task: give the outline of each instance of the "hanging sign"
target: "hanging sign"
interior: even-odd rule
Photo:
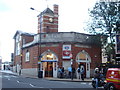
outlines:
[[[63,54],[62,58],[65,59],[71,59],[71,45],[63,45]]]

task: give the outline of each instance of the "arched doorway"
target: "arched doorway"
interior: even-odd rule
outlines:
[[[42,56],[41,63],[42,61],[41,66],[41,67],[43,71],[43,77],[57,77],[57,63],[58,59],[55,53],[51,51],[47,51],[43,53]]]
[[[79,52],[76,57],[76,62],[79,63],[77,64],[81,66],[81,68],[84,68],[85,72],[85,76],[86,78],[90,78],[90,65],[91,59],[88,53],[83,50],[84,51]]]

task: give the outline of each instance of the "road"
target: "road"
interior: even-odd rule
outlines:
[[[28,78],[20,76],[17,76],[9,74],[3,73],[0,77],[2,80],[2,88],[46,88],[50,90],[54,90],[54,88],[60,88],[58,89],[62,88],[60,89],[65,88],[70,88],[74,89],[77,88],[75,89],[82,88],[92,88],[91,83],[92,82],[72,82],[58,81],[51,81],[46,79],[42,79]],[[99,89],[101,90],[101,88]]]

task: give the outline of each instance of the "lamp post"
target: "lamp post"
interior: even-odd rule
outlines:
[[[40,30],[39,35],[38,48],[38,78],[42,78],[42,70],[40,69],[41,65],[41,57],[42,59],[41,52],[41,23],[40,26]],[[30,9],[41,13],[41,12],[37,10],[32,7]]]

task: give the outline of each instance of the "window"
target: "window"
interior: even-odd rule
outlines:
[[[25,44],[26,43],[24,38],[23,40],[23,44]]]
[[[25,61],[28,62],[26,61],[30,61],[30,54],[28,50],[27,51],[25,57]]]
[[[20,55],[20,43],[18,41],[16,44],[16,55]]]
[[[46,32],[51,32],[49,30],[49,26],[46,26]]]
[[[86,55],[84,53],[80,53],[79,58],[81,60],[86,60]]]
[[[40,17],[40,23],[44,22],[43,21],[43,17]]]
[[[56,55],[50,52],[48,52],[44,55],[43,55],[41,59],[44,60],[57,60],[57,57],[55,56]]]
[[[20,47],[21,36],[19,35],[17,35],[16,38],[16,55],[20,55],[21,52],[20,51],[21,48]]]

